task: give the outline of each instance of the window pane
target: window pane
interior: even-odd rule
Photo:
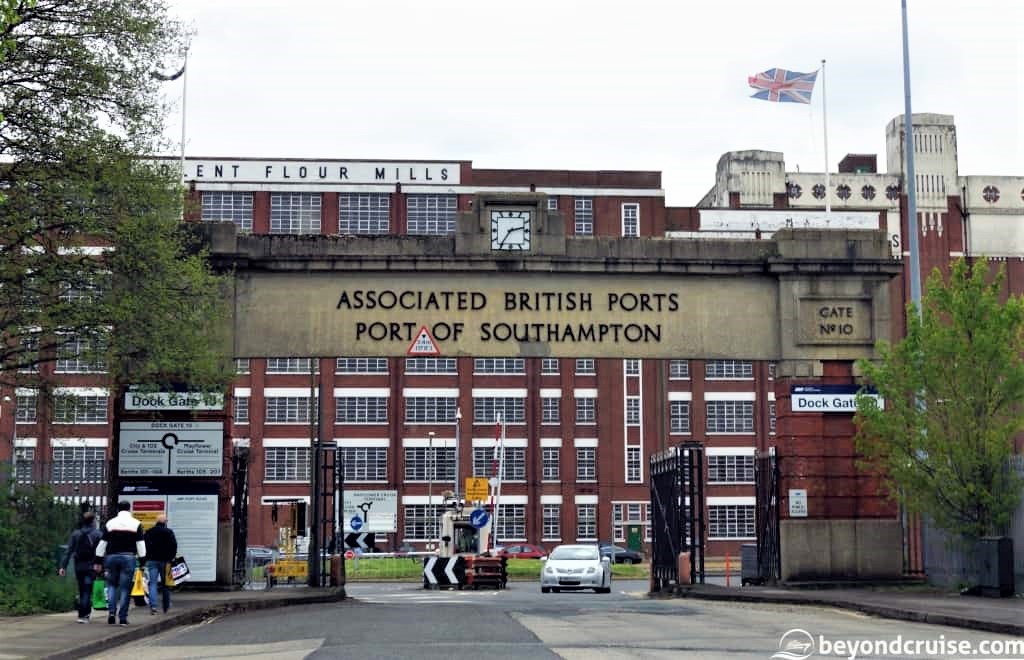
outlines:
[[[390,206],[390,195],[386,193],[341,193],[339,197],[339,234],[387,234],[390,230],[389,218]]]
[[[254,199],[252,193],[217,192],[203,192],[201,198],[201,216],[203,222],[230,222],[236,224],[240,233],[251,233],[253,224],[253,217]]]
[[[321,232],[321,196],[316,193],[271,193],[270,224],[270,234],[315,234]]]
[[[579,235],[592,235],[594,231],[593,226],[594,221],[593,208],[593,198],[575,198],[574,202],[575,218],[575,233]]]
[[[747,401],[711,401],[706,403],[707,417],[707,433],[753,433],[753,402]]]
[[[447,195],[411,194],[406,197],[407,203],[407,233],[415,235],[445,235],[454,233],[457,207],[457,195]]]

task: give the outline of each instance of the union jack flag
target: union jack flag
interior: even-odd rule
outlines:
[[[787,102],[809,104],[818,71],[807,73],[801,73],[778,68],[773,68],[747,78],[749,86],[759,91],[750,97],[774,102]]]

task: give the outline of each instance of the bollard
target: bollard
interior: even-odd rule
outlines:
[[[341,555],[334,554],[330,556],[330,585],[333,587],[339,587],[344,586],[346,582],[345,577],[345,573],[343,569],[343,563]]]
[[[725,586],[730,588],[731,584],[731,571],[730,556],[727,551],[725,558]]]
[[[680,585],[692,583],[691,568],[691,561],[689,553],[684,552],[678,555],[678,582]]]

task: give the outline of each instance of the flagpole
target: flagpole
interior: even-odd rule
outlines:
[[[921,312],[921,284],[918,231],[916,203],[916,181],[911,99],[907,7],[906,0],[902,0],[902,25],[903,69],[905,103],[904,124],[905,137],[904,150],[906,161],[906,174],[905,181],[907,189],[908,205],[907,225],[909,236],[910,283],[911,300],[920,318]]]
[[[180,163],[180,169],[183,182],[185,177],[186,120],[187,88],[187,80],[188,74],[187,65],[189,46],[188,43],[185,48],[183,72],[183,86],[182,105],[181,128]]]
[[[830,198],[831,193],[828,151],[827,107],[826,90],[826,78],[825,74],[826,60],[822,58],[821,63],[823,122],[824,144],[825,172],[825,204],[826,215],[830,214],[831,209]]]

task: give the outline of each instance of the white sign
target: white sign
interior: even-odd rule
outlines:
[[[857,394],[853,393],[843,394],[821,394],[817,393],[803,394],[793,393],[791,400],[791,412],[843,413],[855,413],[857,408],[856,403]],[[876,399],[880,408],[883,404],[881,397],[876,394],[866,394]]]
[[[147,422],[121,422],[118,440],[118,476],[167,476],[220,477],[222,473],[224,431],[222,422],[184,422],[151,421]]]
[[[788,491],[789,513],[789,517],[793,518],[798,517],[808,517],[807,498],[807,493],[806,489],[791,489]]]
[[[456,162],[377,162],[355,161],[261,161],[239,160],[202,160],[186,159],[184,179],[189,181],[282,183],[421,184],[456,185],[460,183],[461,165]],[[168,167],[176,167],[177,163],[167,163]]]
[[[205,399],[203,394],[198,392],[158,392],[144,393],[126,392],[125,397],[125,410],[222,410],[224,406],[224,398],[222,394],[217,394]]]
[[[178,554],[186,560],[190,570],[190,582],[212,582],[216,581],[218,495],[209,494],[123,494],[118,495],[118,500],[132,502],[133,514],[139,519],[152,512],[165,513],[168,518],[168,527],[174,531],[178,545]]]
[[[345,533],[397,533],[397,490],[345,490],[343,497],[343,509],[342,518]],[[354,517],[362,521],[362,525],[357,529],[352,529],[351,522]]]

